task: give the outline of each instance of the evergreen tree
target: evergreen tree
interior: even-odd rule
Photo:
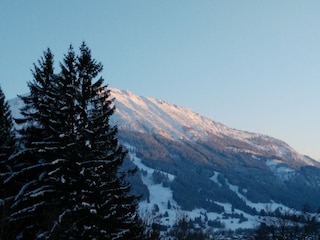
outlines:
[[[143,239],[143,228],[136,211],[137,204],[135,196],[129,194],[130,186],[124,181],[128,172],[118,172],[126,153],[119,144],[116,137],[117,130],[116,126],[110,126],[109,119],[116,110],[113,101],[110,97],[110,91],[104,83],[103,78],[95,79],[102,70],[102,65],[94,60],[88,47],[83,43],[80,49],[80,55],[76,57],[71,45],[60,66],[62,71],[58,74],[53,73],[53,56],[48,49],[33,71],[34,80],[29,83],[30,95],[21,98],[26,105],[21,111],[23,118],[16,122],[22,127],[20,131],[22,148],[14,157],[14,167],[15,173],[6,181],[18,187],[10,218],[10,223],[19,226],[16,233],[21,239]]]
[[[5,96],[0,86],[0,182],[1,186],[0,193],[0,239],[7,239],[9,236],[9,231],[7,221],[7,217],[9,209],[10,203],[12,200],[10,189],[4,184],[4,180],[11,174],[10,161],[9,159],[15,148],[15,139],[12,120],[11,113],[8,103],[5,100]]]
[[[19,127],[19,149],[14,155],[12,159],[12,168],[14,173],[5,181],[15,192],[14,202],[11,206],[11,211],[9,219],[9,223],[15,230],[15,236],[24,239],[42,239],[48,235],[50,225],[54,216],[56,201],[56,187],[49,175],[55,170],[54,160],[56,156],[55,151],[57,143],[54,138],[51,127],[57,108],[56,99],[52,97],[56,90],[56,82],[57,77],[54,73],[53,64],[53,55],[49,49],[44,53],[44,57],[38,61],[38,65],[34,64],[33,76],[33,80],[28,83],[30,90],[30,94],[21,98],[25,104],[21,111],[22,119],[15,119]]]
[[[142,225],[136,212],[135,196],[129,194],[130,186],[124,182],[126,173],[119,173],[119,168],[122,164],[126,153],[118,143],[116,136],[117,130],[116,126],[110,126],[109,120],[114,112],[115,108],[113,101],[110,97],[110,91],[104,83],[103,77],[95,81],[95,79],[102,70],[102,65],[94,60],[88,47],[83,43],[80,49],[80,55],[77,59],[76,66],[77,75],[73,97],[74,101],[72,107],[76,109],[75,114],[72,114],[74,123],[73,134],[72,139],[75,139],[74,145],[67,151],[70,154],[66,157],[72,165],[73,173],[68,175],[69,186],[73,185],[71,195],[65,211],[64,217],[60,222],[60,230],[63,238],[73,238],[78,239],[82,238],[89,239],[95,238],[100,239],[141,239],[143,235]],[[70,73],[70,69],[68,66],[74,66],[66,63],[72,58],[66,57],[63,69],[69,69],[66,73]],[[62,74],[62,78],[66,79],[74,75],[70,74]],[[73,209],[72,213],[67,212],[71,209]]]

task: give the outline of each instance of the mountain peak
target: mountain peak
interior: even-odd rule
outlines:
[[[246,152],[256,156],[262,155],[271,157],[290,165],[294,168],[305,165],[319,165],[316,161],[300,154],[293,149],[286,143],[282,141],[266,135],[233,129],[221,123],[212,120],[197,113],[186,107],[181,107],[163,100],[136,95],[130,91],[111,88],[111,94],[116,100],[115,104],[117,108],[114,120],[120,129],[134,131],[147,134],[158,134],[171,140],[178,141],[218,141],[226,150],[235,151]]]
[[[221,135],[225,132],[226,126],[222,124],[200,115],[188,108],[179,106],[176,105],[163,100],[156,99],[149,97],[138,96],[128,91],[115,89],[111,89],[111,95],[116,98],[117,114],[123,119],[128,119],[127,125],[130,125],[132,130],[157,133],[164,133],[173,139],[179,140],[180,139],[189,139],[191,138],[196,139],[201,137],[203,138],[207,136],[209,130],[211,134]],[[119,127],[127,127],[122,125],[122,120]]]

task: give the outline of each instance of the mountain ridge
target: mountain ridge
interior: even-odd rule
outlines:
[[[180,140],[184,139],[194,141],[199,139],[204,140],[210,136],[221,138],[237,139],[247,143],[251,146],[258,146],[253,153],[259,155],[261,151],[269,151],[273,155],[278,156],[282,159],[290,158],[294,157],[308,165],[315,166],[320,166],[319,162],[312,158],[299,153],[285,142],[267,135],[234,129],[223,124],[210,119],[199,114],[186,107],[181,107],[163,100],[148,97],[138,96],[127,90],[120,90],[112,88],[111,91],[112,96],[115,97],[117,110],[115,116],[115,123],[119,128],[133,131],[137,131],[145,133],[154,133],[161,134],[173,140]],[[231,149],[237,150],[237,146],[225,146]],[[291,152],[290,156],[286,155]],[[265,146],[261,146],[263,142]]]

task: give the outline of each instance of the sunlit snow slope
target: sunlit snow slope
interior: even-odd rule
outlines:
[[[116,99],[116,104],[117,110],[114,119],[119,128],[146,133],[157,133],[173,140],[186,140],[195,141],[200,140],[204,141],[211,138],[218,138],[225,148],[231,151],[235,151],[248,152],[255,156],[263,155],[266,156],[273,156],[277,157],[277,163],[285,162],[293,166],[310,165],[318,165],[317,162],[309,158],[298,153],[287,144],[282,141],[265,135],[238,130],[231,128],[200,115],[187,108],[178,106],[162,100],[159,100],[149,97],[138,96],[128,91],[115,89],[111,89],[112,96]]]

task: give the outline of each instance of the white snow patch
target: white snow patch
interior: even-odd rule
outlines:
[[[255,203],[247,199],[240,191],[238,186],[230,184],[230,183],[227,179],[226,181],[229,187],[232,191],[236,193],[239,198],[245,201],[246,205],[252,208],[254,208],[258,211],[264,210],[268,212],[273,211],[274,211],[277,209],[279,209],[285,211],[289,210],[289,208],[281,204],[279,204],[273,201],[265,203]],[[245,190],[246,192],[246,189]]]
[[[214,175],[209,179],[211,180],[220,186],[221,186],[223,185],[219,182],[218,177],[220,173],[216,171],[215,170]]]
[[[262,160],[260,158],[254,155],[252,155],[252,158],[256,160]]]
[[[173,198],[173,194],[171,188],[165,187],[161,184],[155,184],[153,180],[153,176],[152,175],[155,170],[143,164],[140,158],[137,158],[135,153],[129,152],[130,157],[133,163],[141,170],[142,170],[148,174],[144,175],[143,173],[141,177],[144,184],[148,187],[149,195],[149,201],[141,201],[139,204],[139,208],[140,214],[146,217],[151,214],[159,215],[163,215],[167,212],[168,217],[165,217],[159,220],[159,224],[167,225],[172,226],[176,218],[176,214],[178,209],[180,209],[176,202]],[[168,175],[169,180],[174,180],[174,175],[168,173],[162,172]],[[159,207],[159,212],[155,214],[155,206]],[[133,149],[133,147],[126,144],[127,148]],[[169,202],[171,206],[169,210],[168,208]]]
[[[90,209],[90,213],[93,214],[97,214],[97,210],[95,209]]]
[[[66,181],[63,175],[61,177],[61,183],[65,183]]]
[[[283,161],[279,160],[268,160],[267,159],[266,164],[274,174],[278,177],[283,180],[288,180],[292,175],[295,171],[292,169],[283,164]]]

